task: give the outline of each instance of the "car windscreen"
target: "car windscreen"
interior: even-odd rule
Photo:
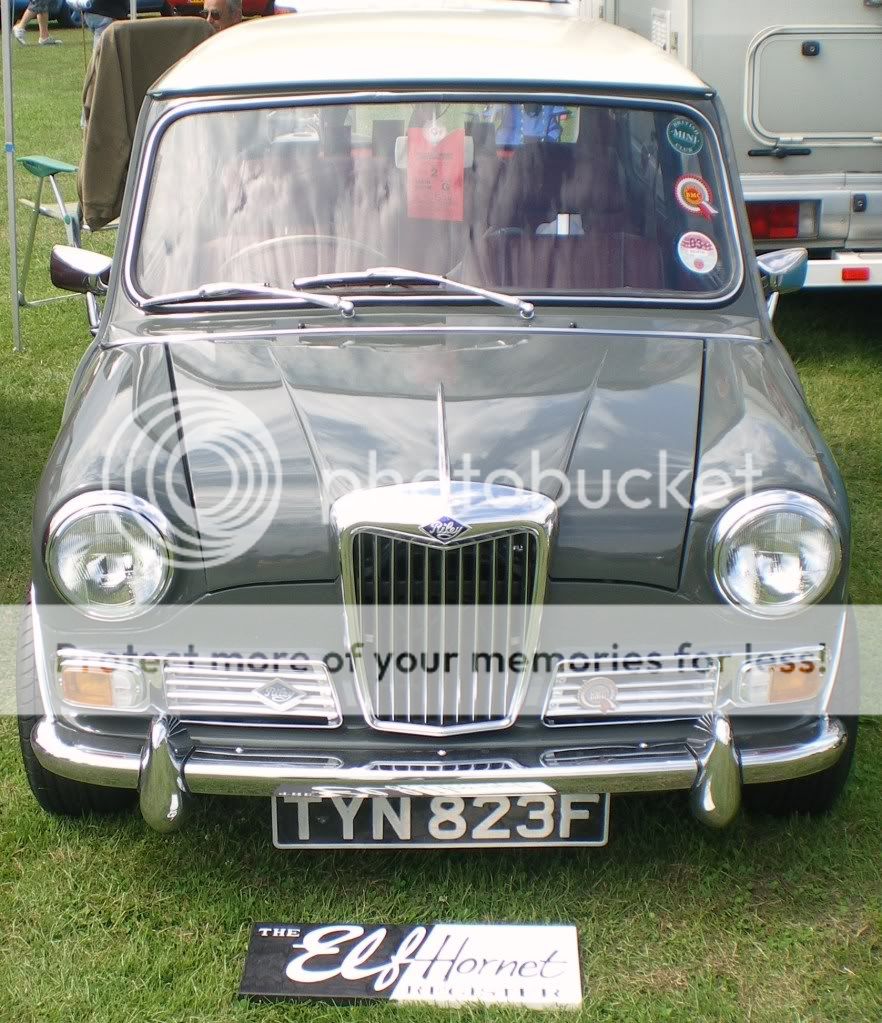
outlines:
[[[505,102],[486,101],[354,102],[195,110],[172,119],[159,138],[133,267],[136,290],[146,297],[198,286],[209,281],[253,282],[287,288],[298,278],[395,265],[519,295],[611,296],[615,298],[715,299],[731,292],[741,272],[729,194],[714,130],[699,112],[679,104],[624,102]]]

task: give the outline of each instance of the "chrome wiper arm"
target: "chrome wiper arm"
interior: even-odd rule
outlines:
[[[294,300],[339,311],[344,317],[354,316],[354,305],[350,300],[334,296],[317,295],[313,292],[292,289],[278,288],[256,283],[241,283],[220,281],[207,283],[196,288],[154,296],[141,303],[141,308],[149,311],[160,307],[204,301],[214,301],[252,297],[259,298]]]
[[[312,288],[317,286],[334,284],[356,286],[360,284],[386,284],[407,283],[439,286],[484,298],[499,305],[517,309],[523,319],[532,319],[535,310],[533,304],[519,297],[486,289],[478,286],[457,281],[444,276],[398,267],[371,267],[361,271],[329,273],[297,278],[293,282],[296,288]]]

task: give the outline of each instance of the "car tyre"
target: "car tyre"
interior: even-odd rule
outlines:
[[[67,779],[48,771],[38,760],[31,742],[32,730],[43,715],[31,713],[18,713],[18,729],[22,757],[27,780],[34,797],[43,809],[52,814],[73,817],[79,817],[94,813],[101,814],[117,813],[129,809],[136,801],[137,793],[133,790],[102,786]],[[19,633],[17,664],[17,688],[19,710],[32,711],[41,706],[36,671],[31,614],[28,606]]]
[[[804,777],[785,781],[744,786],[743,797],[745,808],[751,812],[781,817],[799,814],[818,816],[830,811],[843,791],[848,779],[854,755],[858,731],[858,717],[841,717],[841,721],[845,728],[847,737],[846,745],[838,761],[832,766],[820,772]]]

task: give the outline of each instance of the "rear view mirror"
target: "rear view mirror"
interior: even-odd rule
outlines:
[[[764,290],[768,293],[786,294],[800,290],[806,281],[808,254],[805,248],[793,248],[764,253],[756,257]]]
[[[50,277],[53,285],[60,289],[85,294],[104,295],[107,290],[112,263],[110,257],[88,250],[66,245],[55,245],[52,250],[50,262]]]

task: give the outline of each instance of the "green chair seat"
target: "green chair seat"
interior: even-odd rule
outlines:
[[[17,162],[23,166],[29,173],[38,178],[44,178],[63,173],[76,173],[77,167],[73,165],[43,156],[33,155],[31,156],[17,157]]]

